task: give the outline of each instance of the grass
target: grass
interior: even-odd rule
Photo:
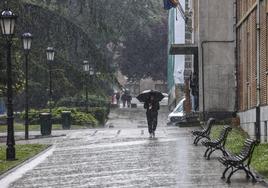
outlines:
[[[25,128],[24,124],[20,124],[16,123],[14,125],[15,132],[22,132],[26,129]],[[40,131],[40,125],[29,125],[29,131]],[[63,130],[61,124],[53,124],[52,126],[52,130]],[[71,129],[85,129],[89,127],[76,125],[71,125]],[[3,125],[1,125],[0,128],[0,133],[4,133],[7,132],[7,126]]]
[[[251,163],[251,167],[252,167],[259,173],[265,177],[268,178],[268,144],[259,144],[255,149],[253,155]],[[232,131],[228,134],[227,141],[225,146],[228,151],[234,153],[239,153],[243,145],[244,141],[248,136],[242,129],[237,127],[233,127]],[[216,126],[212,127],[211,136],[213,138],[218,137],[223,126],[222,125],[220,126]]]
[[[6,161],[6,146],[1,145],[0,148],[0,174],[1,174],[14,167],[26,160],[30,158],[39,153],[48,147],[48,145],[34,144],[29,144],[25,145],[17,145],[15,146],[16,150],[16,159],[18,160],[12,161]]]

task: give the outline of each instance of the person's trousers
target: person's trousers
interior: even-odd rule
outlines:
[[[153,111],[149,111],[147,112],[146,113],[148,126],[148,130],[150,134],[154,132],[155,132],[157,125],[157,120],[158,112]]]

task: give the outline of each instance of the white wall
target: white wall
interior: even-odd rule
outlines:
[[[204,92],[204,97],[205,111],[213,112],[224,112],[222,111],[230,112],[234,111],[235,105],[235,54],[235,42],[214,42],[217,41],[233,41],[235,37],[233,22],[233,3],[229,0],[199,0],[198,11],[198,18],[199,22],[198,27],[199,62],[199,102],[200,110],[203,111],[203,90]],[[204,80],[204,90],[203,85],[202,80]],[[201,78],[203,74],[205,78]],[[203,64],[203,70],[202,67],[202,62]]]
[[[175,29],[175,39],[174,43],[177,44],[184,44],[185,42],[185,21],[182,17],[179,11],[177,11],[177,15],[177,21],[176,18],[176,13],[174,15],[175,17],[175,25],[174,23]],[[184,84],[184,68],[185,60],[184,55],[175,55],[174,75],[174,77],[175,84]],[[185,0],[180,0],[180,2],[183,8],[185,9]],[[174,10],[175,12],[177,10]]]

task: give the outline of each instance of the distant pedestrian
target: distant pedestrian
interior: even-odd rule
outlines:
[[[131,107],[131,103],[132,97],[129,93],[126,98],[127,100],[127,107],[130,108]]]
[[[149,99],[149,100],[144,103],[144,107],[147,111],[146,112],[148,127],[148,131],[150,135],[150,138],[154,138],[155,136],[155,131],[157,126],[158,110],[160,109],[159,104],[159,103],[152,94]]]
[[[117,92],[116,95],[117,105],[120,106],[120,92]]]
[[[126,105],[127,96],[124,92],[121,97],[122,103],[123,103],[123,107],[127,106]]]
[[[193,109],[191,110],[196,111],[198,111],[199,107],[198,104],[199,106],[198,92],[199,94],[198,79],[197,73],[194,73],[192,77],[190,77],[190,85],[192,97],[192,103]]]

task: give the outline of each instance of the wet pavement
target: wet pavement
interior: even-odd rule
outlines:
[[[141,107],[136,109],[116,109],[111,112],[109,121],[106,128],[100,129],[73,130],[69,131],[57,132],[57,134],[66,134],[66,136],[29,140],[28,143],[33,143],[40,142],[54,145],[52,154],[31,170],[27,172],[19,179],[11,184],[10,187],[21,188],[46,187],[62,187],[66,188],[91,187],[131,187],[135,188],[146,187],[180,187],[178,188],[190,187],[265,187],[260,183],[253,184],[249,181],[247,181],[243,173],[238,173],[233,176],[231,185],[226,184],[220,177],[224,167],[219,163],[215,157],[208,161],[203,158],[204,149],[201,145],[197,147],[192,145],[193,140],[190,134],[191,128],[166,127],[167,110],[163,108],[159,114],[159,125],[156,134],[157,139],[149,139],[146,124],[145,112]]]

